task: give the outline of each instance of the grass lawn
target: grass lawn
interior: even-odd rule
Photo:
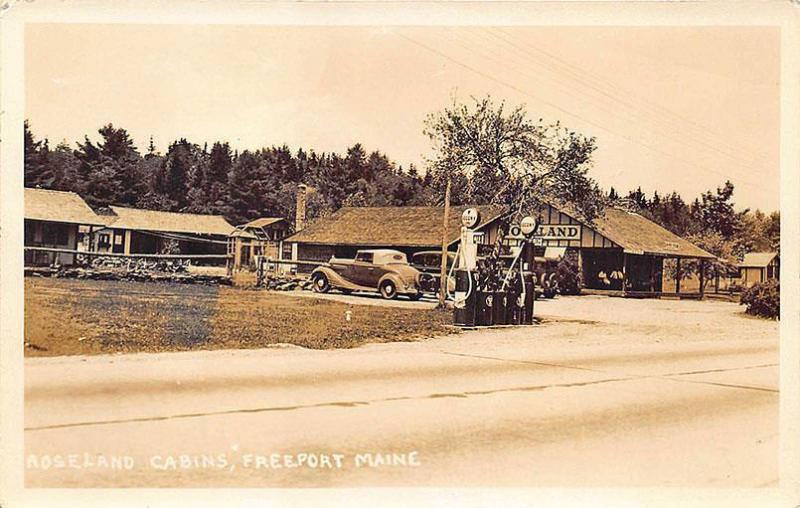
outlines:
[[[25,278],[25,332],[27,356],[46,356],[238,348],[257,348],[278,343],[287,343],[314,349],[347,348],[369,342],[410,341],[452,331],[446,327],[452,323],[452,314],[446,311],[407,309],[349,304],[331,301],[228,287],[182,284],[38,278]],[[351,322],[344,320],[347,309],[352,311]]]

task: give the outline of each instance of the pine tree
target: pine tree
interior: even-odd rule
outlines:
[[[253,153],[245,150],[238,157],[232,168],[229,181],[230,209],[228,216],[235,224],[241,224],[256,218],[262,214],[262,208],[259,203],[262,199],[259,182],[259,161]]]
[[[154,142],[154,140],[152,134],[149,138],[148,150],[146,155],[144,157],[145,159],[149,159],[157,156],[158,154],[155,147]]]
[[[169,148],[164,161],[162,171],[163,177],[161,181],[162,186],[161,193],[174,203],[173,207],[176,211],[184,209],[188,203],[188,197],[187,195],[194,148],[184,137],[178,141],[173,143]]]
[[[53,189],[65,191],[78,191],[77,180],[77,170],[79,162],[66,140],[62,140],[51,153],[49,158],[49,162],[53,176]]]
[[[50,154],[49,145],[47,139],[39,141],[36,140],[30,128],[29,122],[25,119],[24,126],[24,185],[27,187],[33,187],[52,188],[54,181],[54,175],[49,160]]]
[[[111,204],[134,205],[147,189],[147,181],[139,174],[141,158],[128,133],[125,129],[115,127],[110,123],[97,130],[102,139],[96,144],[92,143],[87,136],[74,153],[79,162],[77,169],[78,191],[91,206],[105,206]]]

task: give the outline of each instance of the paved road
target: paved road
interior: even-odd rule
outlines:
[[[539,307],[546,321],[538,327],[490,330],[412,343],[377,344],[351,350],[310,351],[292,347],[249,351],[224,351],[94,357],[30,359],[26,361],[26,445],[28,486],[613,486],[773,486],[777,484],[778,416],[777,325],[741,316],[738,306],[719,302],[649,302],[585,298],[577,305],[568,299]],[[74,467],[45,469],[57,454]],[[132,469],[105,467],[103,458],[118,467],[127,460]]]

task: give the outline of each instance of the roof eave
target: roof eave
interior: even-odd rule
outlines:
[[[55,223],[75,225],[98,226],[105,226],[105,224],[100,222],[79,221],[75,220],[68,220],[48,218],[34,217],[24,217],[25,220],[30,220],[44,222],[50,222]]]
[[[161,229],[150,229],[139,227],[134,227],[123,225],[113,224],[105,225],[105,228],[110,229],[117,229],[133,231],[138,231],[150,233],[174,234],[195,235],[222,236],[226,237],[230,236],[233,231],[229,232],[210,232],[188,231],[184,231]]]

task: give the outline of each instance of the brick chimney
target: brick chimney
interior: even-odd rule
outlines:
[[[301,183],[297,186],[295,218],[295,232],[302,230],[305,226],[306,220],[307,198],[307,186]]]

